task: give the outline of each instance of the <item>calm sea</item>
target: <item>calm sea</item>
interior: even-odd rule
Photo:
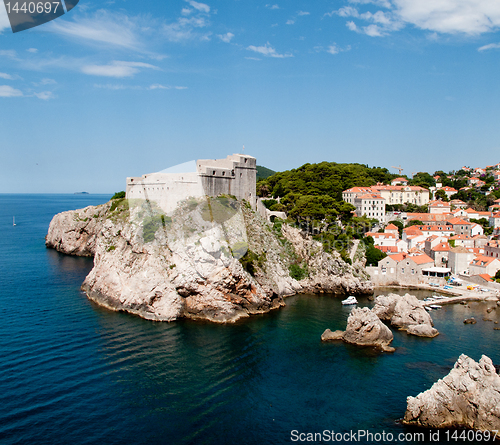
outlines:
[[[405,413],[407,395],[417,395],[447,373],[462,352],[478,360],[482,353],[490,356],[496,364],[500,364],[499,331],[493,331],[494,323],[482,321],[488,304],[475,304],[470,308],[458,305],[431,312],[440,335],[434,339],[423,339],[396,332],[393,344],[397,349],[394,354],[383,354],[343,344],[321,344],[320,335],[326,329],[344,329],[350,309],[341,306],[340,299],[330,296],[299,295],[286,299],[286,308],[261,316],[256,316],[233,325],[218,325],[201,322],[152,323],[127,314],[110,312],[91,303],[80,290],[80,286],[92,266],[92,260],[65,256],[44,247],[44,239],[51,217],[58,212],[106,202],[108,195],[0,195],[0,444],[272,444],[293,443],[299,433],[343,432],[367,430],[371,433],[425,433],[425,443],[437,443],[428,439],[429,430],[408,429],[397,422]],[[477,325],[463,325],[463,319],[471,315],[478,319]],[[373,304],[366,299],[360,299],[361,306]],[[447,442],[442,431],[439,442]],[[11,225],[15,215],[17,226]]]

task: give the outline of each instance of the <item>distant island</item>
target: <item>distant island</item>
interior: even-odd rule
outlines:
[[[88,195],[89,193],[84,191],[82,192],[74,192],[75,195],[81,195],[79,194],[84,195]]]

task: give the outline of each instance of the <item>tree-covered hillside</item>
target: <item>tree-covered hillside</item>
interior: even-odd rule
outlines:
[[[265,197],[284,197],[290,193],[298,193],[304,195],[327,195],[337,200],[341,200],[342,191],[355,186],[370,186],[380,182],[390,183],[390,181],[398,175],[391,174],[386,168],[375,167],[371,168],[362,164],[342,164],[331,162],[323,162],[316,164],[306,164],[296,169],[277,173],[265,179],[258,182],[258,195]]]
[[[267,205],[273,210],[279,210],[286,211],[291,217],[299,219],[309,217],[315,219],[331,218],[336,216],[347,217],[355,207],[342,201],[342,191],[355,186],[372,186],[379,182],[389,183],[396,175],[392,174],[385,168],[375,167],[371,168],[361,164],[342,164],[330,162],[323,162],[316,164],[305,164],[299,168],[277,173],[265,179],[258,181],[257,186],[257,194],[264,198],[268,198]],[[275,201],[279,196],[280,202]]]
[[[263,166],[257,165],[257,178],[256,176],[257,181],[262,180],[260,179],[265,179],[275,174],[276,172],[270,169]]]

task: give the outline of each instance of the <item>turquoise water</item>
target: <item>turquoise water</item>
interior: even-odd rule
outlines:
[[[173,323],[153,323],[126,314],[107,311],[90,302],[80,290],[80,286],[92,266],[92,260],[65,256],[44,247],[44,238],[51,218],[57,212],[105,202],[110,195],[0,195],[0,444],[271,444],[292,443],[292,430],[299,433],[366,429],[373,433],[389,432],[395,435],[422,431],[406,428],[398,423],[406,408],[406,397],[428,389],[437,379],[446,375],[460,354],[465,353],[477,360],[483,354],[490,356],[495,364],[500,364],[499,331],[493,331],[494,323],[481,321],[489,304],[477,303],[467,308],[459,304],[430,313],[441,335],[434,339],[410,337],[401,332],[394,332],[395,354],[384,354],[340,343],[321,344],[320,335],[326,329],[344,329],[349,310],[334,296],[298,295],[287,299],[285,308],[231,325],[218,325],[186,320]],[[477,325],[463,325],[463,319],[473,314],[478,320]],[[361,298],[360,306],[372,306],[372,302]],[[17,227],[12,227],[12,216],[16,217]]]

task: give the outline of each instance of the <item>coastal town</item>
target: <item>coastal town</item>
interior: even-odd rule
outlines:
[[[444,176],[434,175],[432,184],[427,187],[410,185],[410,180],[403,176],[394,179],[388,184],[379,183],[370,187],[352,187],[342,192],[343,201],[354,205],[357,217],[367,217],[378,221],[373,230],[365,234],[373,238],[375,248],[387,255],[375,266],[366,268],[376,285],[405,284],[444,284],[452,276],[475,285],[496,285],[495,276],[500,270],[500,245],[498,239],[500,232],[500,199],[494,199],[500,184],[500,163],[482,168],[463,167],[457,174]],[[477,205],[477,201],[467,201],[458,198],[475,195],[483,196],[487,205]],[[444,184],[459,180],[464,185],[459,190]],[[405,207],[418,208],[418,212],[405,211]]]

